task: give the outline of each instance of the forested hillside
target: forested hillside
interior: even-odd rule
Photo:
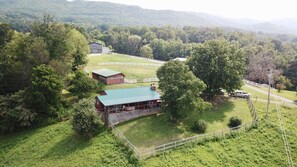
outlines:
[[[58,20],[69,23],[74,23],[77,25],[87,27],[91,26],[106,25],[139,26],[164,26],[168,25],[176,27],[187,26],[212,27],[224,27],[228,29],[238,28],[244,30],[249,31],[269,33],[278,33],[282,34],[286,33],[293,34],[297,34],[297,30],[295,25],[297,22],[296,20],[280,20],[262,23],[262,22],[252,20],[242,19],[237,20],[224,18],[204,13],[182,12],[167,10],[149,10],[138,7],[112,3],[77,0],[72,1],[62,0],[0,0],[0,22],[8,22],[12,24],[15,29],[22,30],[26,30],[30,29],[24,25],[34,18],[40,18],[45,13],[55,16]]]
[[[273,37],[261,34],[236,31],[228,31],[218,28],[206,28],[190,27],[176,28],[168,26],[164,27],[125,27],[117,26],[111,27],[101,26],[101,27],[88,30],[88,37],[90,41],[95,41],[100,42],[113,49],[115,52],[168,61],[177,57],[190,57],[195,51],[195,50],[208,41],[215,40],[226,40],[232,43],[237,43],[244,55],[246,64],[246,71],[245,78],[251,80],[261,83],[268,83],[267,74],[269,69],[273,71],[274,77],[274,86],[284,89],[291,89],[295,90],[297,86],[297,73],[296,67],[297,61],[296,57],[297,53],[297,45],[294,38],[290,36],[281,35]]]
[[[0,0],[0,19],[3,21],[7,20],[13,22],[22,21],[24,22],[33,18],[42,16],[45,12],[54,16],[58,19],[64,22],[73,23],[84,25],[98,25],[102,24],[125,25],[147,25],[162,26],[167,25],[178,26],[182,25],[203,26],[208,26],[212,25],[210,22],[192,14],[183,12],[169,11],[162,11],[142,9],[142,8],[135,6],[130,6],[118,4],[102,2],[80,1],[71,1],[69,2],[65,0]]]

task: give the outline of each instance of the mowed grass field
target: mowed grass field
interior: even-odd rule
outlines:
[[[279,93],[277,89],[271,89],[271,93],[285,98],[295,101],[297,101],[297,92],[295,91],[291,91],[283,90],[280,92]],[[262,87],[261,89],[268,92],[268,88]]]
[[[289,99],[295,101],[297,101],[297,95],[296,91],[290,91],[284,90],[280,92],[279,92],[275,89],[272,88],[271,90],[271,94],[272,94]],[[267,94],[265,94],[261,92],[255,90],[249,87],[253,87],[254,86],[249,86],[245,85],[241,88],[245,91],[251,94],[252,97],[262,99],[267,100],[268,98]],[[268,88],[263,87],[259,88],[260,87],[254,87],[254,88],[268,92]],[[279,99],[280,98],[276,98],[272,96],[271,95],[271,100],[273,100],[278,101]]]
[[[127,80],[128,79],[135,79],[152,78],[156,78],[156,71],[162,64],[162,63],[145,59],[137,58],[126,55],[120,54],[101,54],[103,55],[88,56],[89,61],[86,67],[85,68],[86,71],[90,72],[94,70],[103,69],[105,68],[121,72],[125,74]],[[108,64],[109,63],[124,63],[122,64]]]
[[[62,122],[49,126],[25,131],[10,135],[4,135],[0,136],[0,166],[26,166],[30,167],[35,166],[41,167],[54,166],[109,166],[113,167],[124,166],[135,166],[130,160],[130,155],[125,147],[123,147],[117,139],[107,131],[97,136],[90,140],[83,140],[77,139],[74,135],[69,122]],[[196,166],[223,167],[227,166],[260,167],[287,166],[287,159],[283,143],[281,137],[279,125],[277,119],[277,114],[274,110],[274,105],[271,105],[268,120],[262,120],[265,114],[266,107],[266,103],[256,102],[256,106],[260,119],[258,127],[250,130],[248,132],[235,135],[231,138],[221,139],[217,141],[211,141],[199,144],[194,143],[179,147],[142,161],[137,166],[153,167],[162,166],[168,167],[175,166]],[[296,141],[297,135],[296,121],[297,117],[297,108],[286,108],[281,107],[284,124],[287,131],[288,140],[290,144],[293,161],[297,165],[297,145]]]
[[[177,140],[191,136],[198,135],[191,130],[192,123],[197,120],[203,120],[207,122],[208,126],[206,133],[219,131],[224,129],[228,129],[229,119],[233,116],[237,116],[242,119],[243,123],[248,123],[252,121],[251,117],[246,100],[242,99],[230,99],[219,106],[215,107],[209,111],[206,111],[201,113],[195,112],[188,118],[184,122],[177,126],[170,123],[168,121],[164,114],[132,120],[132,121],[118,125],[118,129],[137,147],[141,150],[151,147],[160,145]]]

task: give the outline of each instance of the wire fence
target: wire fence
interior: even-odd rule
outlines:
[[[124,55],[126,56],[135,58],[140,59],[147,60],[153,62],[164,64],[166,61],[159,60],[153,59],[143,57],[128,55]]]
[[[123,143],[127,146],[135,153],[138,158],[141,157],[138,155],[140,155],[138,150],[137,149],[124,135],[110,122],[109,121],[109,125],[112,129],[115,135],[116,136],[123,141]]]
[[[160,63],[159,64],[155,63],[143,63],[127,62],[101,62],[103,63],[98,63],[98,65],[120,65],[135,66],[140,66],[144,67],[142,66],[149,67],[158,67],[164,65]]]
[[[251,81],[244,79],[244,81],[243,79],[244,83],[254,86],[259,87],[269,87],[269,85],[265,84],[261,84]]]
[[[131,83],[129,84],[136,83],[144,83],[153,82],[157,82],[160,80],[157,78],[142,78],[144,79],[141,78],[139,79],[124,79],[125,84],[126,83]]]
[[[257,113],[252,100],[248,99],[247,98],[247,102],[252,116],[252,121],[249,123],[243,124],[239,126],[231,128],[220,130],[221,131],[212,132],[204,134],[197,135],[187,138],[175,141],[161,145],[154,147],[141,151],[140,151],[120,132],[112,123],[111,126],[115,133],[115,135],[122,139],[123,139],[124,143],[132,150],[133,150],[138,159],[145,159],[149,157],[154,156],[169,149],[176,148],[179,146],[187,144],[197,142],[195,143],[207,141],[218,138],[224,138],[230,136],[231,136],[236,133],[242,132],[247,130],[258,124],[258,118]]]

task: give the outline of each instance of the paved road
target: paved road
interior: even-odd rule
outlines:
[[[292,100],[279,96],[271,93],[270,96],[271,96],[280,100],[281,102],[286,103],[290,103],[297,104],[297,103]],[[268,92],[267,92],[263,90],[250,85],[245,84],[247,85],[246,86],[254,90],[264,94],[268,95]]]

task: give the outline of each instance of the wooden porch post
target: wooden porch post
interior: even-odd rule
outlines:
[[[107,109],[104,109],[104,122],[106,127],[110,126],[109,125],[108,121],[109,119],[109,109],[107,106]]]

